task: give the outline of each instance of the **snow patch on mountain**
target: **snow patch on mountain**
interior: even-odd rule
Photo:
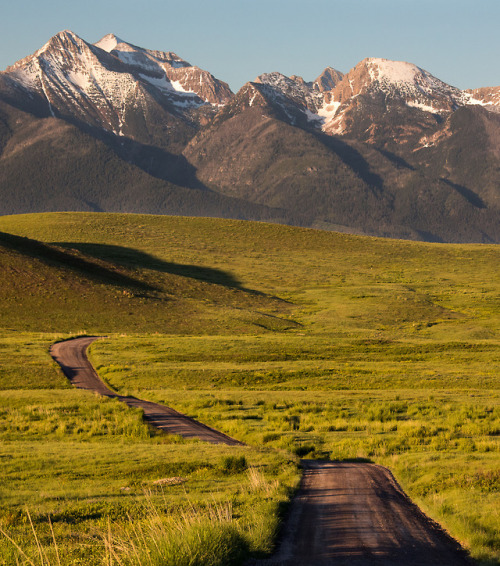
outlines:
[[[476,99],[472,97],[471,97],[467,100],[467,104],[471,105],[488,106],[492,105],[494,103],[492,102],[485,102],[481,100]]]
[[[140,73],[139,76],[149,84],[163,91],[179,94],[186,95],[187,100],[185,101],[188,106],[194,104],[199,105],[203,104],[198,95],[194,92],[184,88],[179,81],[170,81],[166,75],[160,78],[154,77]],[[175,102],[179,105],[179,100]]]
[[[124,42],[114,34],[106,34],[101,40],[94,44],[96,46],[105,51],[109,53],[117,47],[117,45]]]
[[[415,76],[423,71],[414,65],[409,63],[375,58],[371,58],[367,62],[369,73],[372,80],[385,81],[392,83],[411,83],[415,81]]]
[[[488,94],[481,96],[480,91],[474,94],[466,93],[466,104],[474,106],[481,106],[490,111],[495,112],[500,112],[500,88],[498,88],[498,92],[496,94],[493,89],[480,89],[478,90]]]
[[[338,110],[341,105],[341,103],[337,101],[336,103],[335,101],[330,103],[325,104],[322,108],[319,109],[318,114],[325,122],[330,120],[334,118]]]
[[[11,85],[15,87],[20,87],[25,90],[30,91],[35,88],[35,79],[36,75],[32,72],[27,73],[20,69],[16,69],[11,71],[7,77]]]
[[[313,123],[316,125],[322,125],[324,121],[323,117],[316,113],[311,112],[307,107],[304,111],[304,112],[308,121]]]
[[[171,92],[175,90],[171,82],[164,76],[160,78],[154,77],[140,73],[139,75],[141,79],[142,79],[151,85],[158,89]]]
[[[131,51],[117,50],[113,50],[115,55],[125,64],[144,68],[158,71],[160,67],[157,61],[152,61],[143,54],[139,52]]]
[[[500,112],[500,86],[495,87],[486,87],[465,91],[469,97],[469,104],[479,104],[487,109],[487,110],[495,112]]]
[[[172,88],[177,92],[178,92],[190,95],[197,95],[194,91],[187,89],[184,88],[180,81],[171,81]]]
[[[438,113],[443,112],[440,110],[435,108],[431,105],[424,104],[417,101],[413,101],[411,100],[406,102],[407,106],[414,108],[416,108],[423,111],[433,113]]]
[[[89,75],[83,72],[79,72],[69,71],[67,75],[68,80],[74,85],[79,88],[82,93],[84,93],[88,90],[92,83],[91,79]]]

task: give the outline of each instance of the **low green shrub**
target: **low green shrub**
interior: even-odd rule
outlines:
[[[222,460],[220,467],[220,471],[225,474],[229,475],[241,473],[248,469],[248,464],[245,456],[225,456]]]
[[[315,453],[316,449],[315,445],[309,444],[306,444],[298,446],[294,449],[294,453],[299,457],[303,457],[308,455],[312,455]]]

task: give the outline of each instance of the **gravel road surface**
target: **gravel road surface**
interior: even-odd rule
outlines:
[[[403,492],[388,469],[374,464],[306,460],[300,490],[292,504],[289,516],[284,526],[280,545],[276,554],[270,559],[251,562],[255,566],[472,566],[466,554],[459,544],[420,511]]]

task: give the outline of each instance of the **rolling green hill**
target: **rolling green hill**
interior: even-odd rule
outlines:
[[[235,278],[222,270],[165,261],[124,246],[67,244],[55,246],[6,233],[0,233],[0,293],[2,325],[4,329],[46,332],[86,332],[100,333],[126,331],[159,332],[212,332],[216,327],[219,332],[232,331],[236,327],[243,331],[261,331],[266,328],[286,328],[295,323],[281,317],[289,310],[284,302],[243,288]]]
[[[95,566],[106,560],[103,543],[111,516],[110,546],[119,554],[139,542],[132,530],[146,528],[153,508],[162,521],[183,521],[188,512],[206,521],[214,501],[234,536],[229,547],[256,555],[271,551],[280,511],[293,490],[297,456],[369,460],[389,466],[401,484],[425,511],[447,528],[481,564],[496,565],[500,559],[497,512],[500,414],[498,375],[500,368],[500,249],[495,245],[435,244],[373,238],[261,223],[219,219],[97,213],[51,213],[0,217],[0,321],[0,426],[2,474],[16,489],[1,496],[0,526],[36,558],[38,552],[24,508],[27,503],[47,549],[52,539],[46,516],[51,514],[57,539],[69,562]],[[149,431],[139,417],[113,402],[70,389],[47,354],[52,341],[82,332],[106,334],[106,340],[94,342],[89,355],[102,378],[118,392],[165,403],[249,444],[231,454],[225,448],[188,443]],[[15,563],[13,546],[0,539],[0,557]],[[183,483],[159,489],[153,481],[180,477]],[[192,526],[183,523],[182,540],[190,540]]]
[[[361,328],[368,333],[401,331],[408,336],[447,336],[469,332],[488,337],[488,327],[496,328],[497,273],[499,266],[499,251],[497,246],[431,244],[373,238],[261,223],[217,219],[86,213],[49,213],[0,217],[0,230],[48,242],[133,271],[135,275],[152,284],[168,285],[169,269],[178,275],[188,274],[191,265],[191,282],[198,280],[226,283],[216,290],[242,288],[282,297],[293,297],[296,313],[309,322],[318,317],[329,331],[344,327]],[[334,303],[340,308],[338,318],[328,318],[326,312],[333,314]],[[432,325],[418,328],[412,323],[421,321]],[[358,319],[355,315],[361,308],[365,311]]]

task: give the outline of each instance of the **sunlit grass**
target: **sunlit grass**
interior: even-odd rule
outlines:
[[[354,236],[249,222],[128,215],[65,213],[0,217],[0,229],[72,248],[158,290],[147,298],[128,288],[88,285],[84,277],[77,288],[45,265],[18,284],[30,294],[20,303],[7,285],[0,334],[0,427],[2,476],[0,525],[35,558],[40,555],[24,508],[27,503],[44,548],[54,547],[48,516],[68,564],[99,565],[105,558],[130,562],[148,552],[139,540],[155,530],[166,541],[173,532],[196,532],[213,508],[229,510],[220,533],[227,528],[227,546],[246,553],[269,553],[282,509],[297,481],[297,457],[363,458],[389,466],[411,497],[485,563],[500,564],[498,375],[500,370],[500,256],[498,246],[425,244]],[[120,392],[165,403],[249,444],[245,449],[209,446],[155,433],[142,423],[141,416],[117,402],[72,390],[48,354],[50,343],[64,336],[98,333],[108,335],[91,346],[91,358],[102,378]],[[0,545],[0,558],[14,565],[18,552],[5,538]],[[178,477],[180,483],[153,483]],[[65,299],[57,304],[57,288]],[[38,278],[46,277],[48,292]]]

